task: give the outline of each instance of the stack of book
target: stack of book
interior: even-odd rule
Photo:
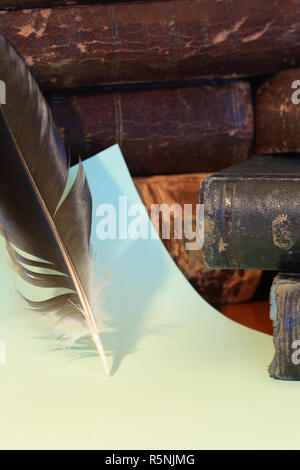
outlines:
[[[203,249],[210,268],[206,266],[201,251],[186,251],[182,240],[164,240],[165,245],[182,271],[204,298],[214,304],[239,303],[252,299],[258,289],[263,268],[278,269],[278,264],[268,257],[281,258],[281,252],[270,252],[268,236],[265,232],[265,209],[273,204],[267,195],[267,185],[275,199],[272,170],[289,174],[282,178],[275,201],[282,210],[272,220],[272,241],[276,239],[284,253],[291,251],[290,263],[295,252],[290,248],[295,236],[281,227],[289,227],[291,215],[283,204],[288,198],[287,188],[292,188],[293,163],[279,165],[271,156],[267,161],[253,158],[257,152],[270,153],[296,151],[300,145],[296,126],[289,119],[299,111],[283,100],[283,85],[297,75],[297,69],[281,70],[300,66],[298,35],[300,40],[300,4],[290,0],[162,0],[117,1],[69,0],[0,0],[0,31],[17,49],[38,81],[53,111],[54,119],[75,163],[79,157],[86,158],[114,143],[119,143],[142,198],[149,210],[152,203],[197,204],[200,183],[203,179],[212,210],[218,199],[223,209],[218,223],[211,217],[215,225],[224,224],[212,234],[210,246]],[[237,164],[242,164],[239,170],[206,179],[210,174]],[[236,202],[241,209],[248,202],[246,220],[233,217],[240,209],[230,212]],[[279,72],[279,76],[264,83],[257,93],[255,130],[255,95],[258,83]],[[260,187],[265,206],[251,202]],[[241,195],[234,179],[245,181],[245,190]],[[248,255],[243,243],[251,231],[254,235],[248,239]],[[249,225],[253,215],[257,232]],[[236,247],[244,254],[237,259]]]
[[[277,271],[270,293],[270,316],[274,326],[274,337],[275,355],[269,369],[271,376],[278,379],[293,380],[300,379],[300,234],[299,230],[300,218],[300,140],[298,135],[300,70],[296,68],[284,71],[265,81],[257,91],[256,100],[256,158],[247,161],[218,172],[203,180],[200,193],[201,202],[205,205],[205,239],[203,253],[206,264],[211,268],[234,269],[257,269]]]

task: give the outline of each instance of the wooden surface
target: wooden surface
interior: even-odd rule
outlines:
[[[270,319],[269,314],[269,301],[259,301],[257,302],[249,302],[232,305],[224,305],[219,307],[220,312],[232,320],[237,322],[248,327],[267,334],[273,335],[273,325]]]

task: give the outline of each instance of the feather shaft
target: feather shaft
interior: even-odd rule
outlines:
[[[28,176],[47,219],[54,236],[63,256],[76,291],[80,300],[81,305],[83,309],[87,325],[91,331],[91,335],[101,358],[106,373],[109,377],[110,374],[104,349],[98,330],[96,322],[85,292],[78,275],[67,250],[60,236],[54,221],[50,214],[45,202],[40,193],[35,182],[22,153],[17,143],[13,134],[11,132],[11,136],[15,143],[20,158]],[[4,116],[9,129],[9,125],[4,114]],[[0,106],[0,107],[3,112],[2,105]]]

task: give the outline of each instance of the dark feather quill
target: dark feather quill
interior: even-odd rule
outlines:
[[[61,294],[44,301],[36,302],[27,299],[31,308],[42,313],[55,313],[58,317],[74,319],[88,329],[93,338],[103,361],[107,374],[108,369],[91,301],[90,248],[92,201],[82,165],[80,165],[74,184],[63,201],[62,199],[66,186],[69,170],[69,163],[64,146],[57,132],[48,107],[34,80],[24,62],[9,43],[0,34],[0,79],[4,81],[6,86],[6,104],[0,106],[0,230],[6,239],[9,252],[15,269],[24,280],[36,286],[68,289],[68,293]],[[50,268],[58,273],[40,272],[34,268]],[[34,256],[42,261],[32,260]]]

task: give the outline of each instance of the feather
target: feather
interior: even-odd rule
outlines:
[[[6,104],[0,104],[0,233],[5,237],[7,247],[14,269],[24,281],[40,288],[65,289],[63,293],[42,301],[26,300],[31,309],[42,314],[55,314],[59,319],[58,326],[67,324],[78,325],[74,340],[89,332],[102,359],[106,373],[110,375],[102,343],[100,337],[95,304],[92,293],[92,259],[90,245],[92,202],[89,187],[81,163],[75,179],[70,191],[65,195],[69,172],[69,161],[62,141],[58,134],[48,107],[34,80],[22,59],[4,37],[0,35],[0,77],[6,86]],[[59,336],[69,337],[68,333],[61,332]]]

